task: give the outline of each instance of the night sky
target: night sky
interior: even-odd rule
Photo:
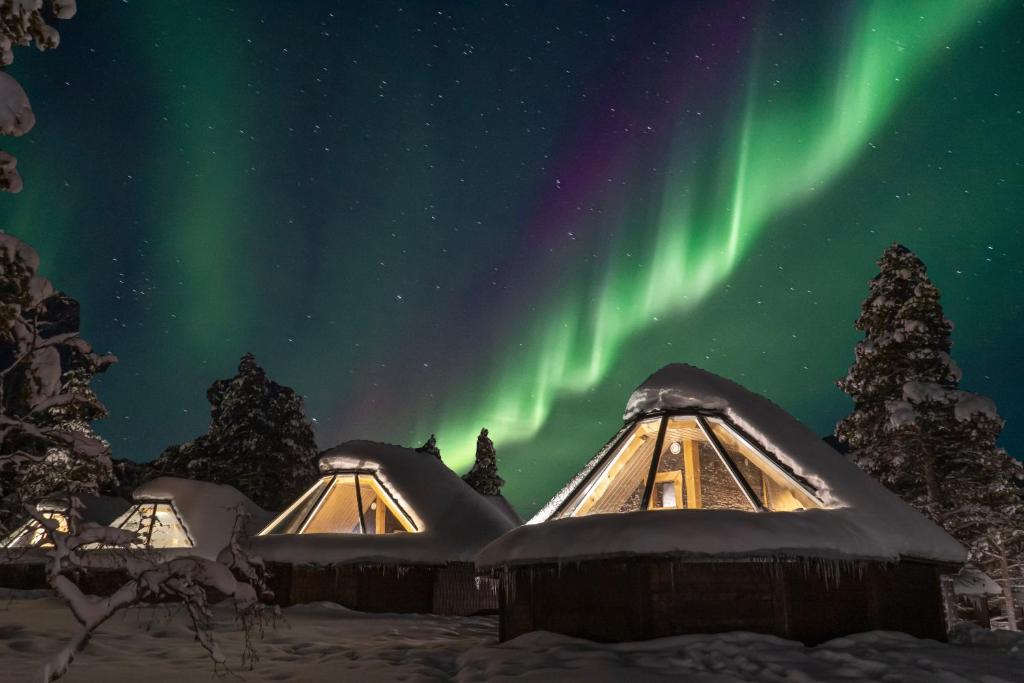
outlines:
[[[1008,422],[1002,444],[1024,456],[1022,269],[1024,238],[1024,4],[972,2],[675,2],[272,2],[82,2],[53,53],[19,48],[10,71],[28,91],[39,122],[26,138],[2,141],[18,158],[26,190],[0,197],[0,225],[38,247],[46,276],[82,302],[84,337],[122,360],[96,383],[112,417],[97,425],[118,456],[144,460],[207,429],[206,386],[234,373],[240,354],[251,350],[273,378],[305,394],[321,447],[357,437],[418,445],[433,431],[449,466],[467,469],[480,426],[492,430],[510,499],[527,513],[546,501],[617,428],[630,390],[665,362],[690,362],[761,391],[824,435],[850,406],[832,382],[846,373],[858,335],[852,327],[879,254],[892,241],[904,242],[925,260],[955,327],[953,356],[964,370],[963,388],[993,396]]]

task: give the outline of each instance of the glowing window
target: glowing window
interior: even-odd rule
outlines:
[[[820,506],[797,478],[751,444],[719,418],[679,415],[651,418],[638,422],[621,439],[605,462],[582,483],[558,517],[629,512],[660,509],[756,510],[789,511]]]
[[[137,503],[112,522],[111,526],[138,534],[140,540],[132,547],[167,548],[188,548],[194,545],[172,503],[166,502],[145,502]]]
[[[654,418],[639,422],[632,429],[606,464],[579,492],[568,508],[572,516],[583,516],[593,514],[631,512],[642,509],[644,492],[661,418]]]
[[[308,491],[266,527],[259,535],[328,533],[333,534],[384,534],[419,531],[412,520],[372,472],[356,472],[335,474],[323,477]]]
[[[714,435],[751,489],[758,497],[766,509],[774,511],[788,511],[820,507],[791,477],[783,472],[780,468],[755,449],[719,419],[709,419],[708,424]]]
[[[696,419],[692,417],[670,417],[668,423],[655,477],[649,508],[724,509],[751,510],[755,509],[713,447],[704,435]]]
[[[0,543],[0,547],[8,549],[45,548],[53,547],[39,522],[34,519],[29,519],[12,532]],[[43,512],[42,515],[45,519],[58,521],[58,532],[68,533],[67,516],[61,512]]]

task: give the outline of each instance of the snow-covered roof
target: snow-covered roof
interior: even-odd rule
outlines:
[[[725,510],[655,510],[554,519],[562,506],[601,464],[615,438],[525,526],[510,533],[484,549],[476,560],[483,567],[520,563],[637,554],[666,554],[696,556],[810,556],[832,558],[895,560],[903,556],[960,564],[967,557],[963,547],[945,532],[846,459],[779,406],[729,380],[689,365],[672,363],[653,374],[631,394],[624,415],[626,428],[649,415],[693,410],[721,417],[746,435],[785,471],[806,484],[818,508],[780,512]]]
[[[125,511],[129,506],[128,500],[115,496],[103,496],[87,494],[76,494],[80,504],[78,512],[82,521],[106,525]],[[39,511],[65,512],[68,508],[68,500],[66,495],[54,495],[41,500],[36,506]]]
[[[325,452],[320,458],[320,470],[326,475],[336,472],[371,472],[415,524],[416,532],[382,534],[336,533],[269,534],[253,538],[251,542],[254,551],[266,560],[306,563],[372,562],[437,564],[452,561],[470,561],[483,546],[515,526],[514,520],[498,504],[477,492],[433,455],[394,445],[367,441],[349,441]]]
[[[172,503],[192,543],[192,547],[170,549],[166,551],[216,559],[219,553],[229,544],[239,505],[251,515],[247,530],[253,533],[269,521],[271,514],[261,509],[247,497],[232,486],[172,477],[159,477],[143,484],[133,492],[135,507],[141,503],[167,501]]]

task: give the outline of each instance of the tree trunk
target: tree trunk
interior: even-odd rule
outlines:
[[[953,626],[961,621],[958,614],[957,607],[957,600],[954,588],[954,580],[952,576],[944,574],[940,576],[940,586],[945,618],[945,623],[947,634],[952,630]]]
[[[1017,631],[1018,627],[1016,617],[1016,607],[1013,595],[1012,579],[1006,551],[1002,543],[1000,541],[997,545],[999,553],[1000,570],[1002,574],[1002,578],[1001,582],[1004,596],[1004,612],[1007,618],[1008,628],[1013,631]]]
[[[936,470],[936,459],[933,451],[927,450],[927,446],[923,460],[924,471],[928,504],[928,510],[933,519],[937,519],[941,502],[941,492]]]

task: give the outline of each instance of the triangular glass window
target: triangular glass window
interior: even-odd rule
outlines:
[[[760,500],[764,508],[773,511],[789,511],[803,509],[820,507],[797,482],[777,465],[748,443],[745,439],[719,419],[712,418],[706,421],[713,434],[750,488]]]
[[[637,423],[621,442],[616,451],[596,475],[591,477],[588,485],[583,486],[569,506],[567,516],[583,516],[593,514],[632,512],[642,509],[645,488],[661,419],[651,418]]]
[[[721,509],[752,510],[756,509],[707,439],[695,417],[669,417],[650,501],[649,509],[677,508],[682,509]]]
[[[140,541],[133,547],[166,548],[186,548],[193,547],[193,543],[172,503],[164,501],[147,501],[137,503],[110,524],[114,527],[138,534]]]
[[[789,511],[820,506],[798,479],[750,443],[722,419],[692,415],[672,415],[650,418],[636,423],[618,441],[610,455],[580,486],[557,515],[561,517],[630,512],[648,509],[758,510]]]
[[[302,496],[288,508],[261,533],[288,534],[299,533],[300,528],[309,515],[313,508],[320,500],[325,489],[331,482],[333,478],[329,476],[322,478],[317,482]]]
[[[42,527],[36,519],[29,519],[12,532],[0,543],[0,547],[7,549],[51,548],[52,544],[48,540]],[[58,521],[58,532],[68,533],[67,517],[63,512],[52,512],[43,512],[42,516],[47,519]]]
[[[329,533],[346,534],[384,534],[418,531],[416,525],[380,482],[374,474],[369,472],[331,474],[322,478],[298,500],[262,531],[259,535]]]

